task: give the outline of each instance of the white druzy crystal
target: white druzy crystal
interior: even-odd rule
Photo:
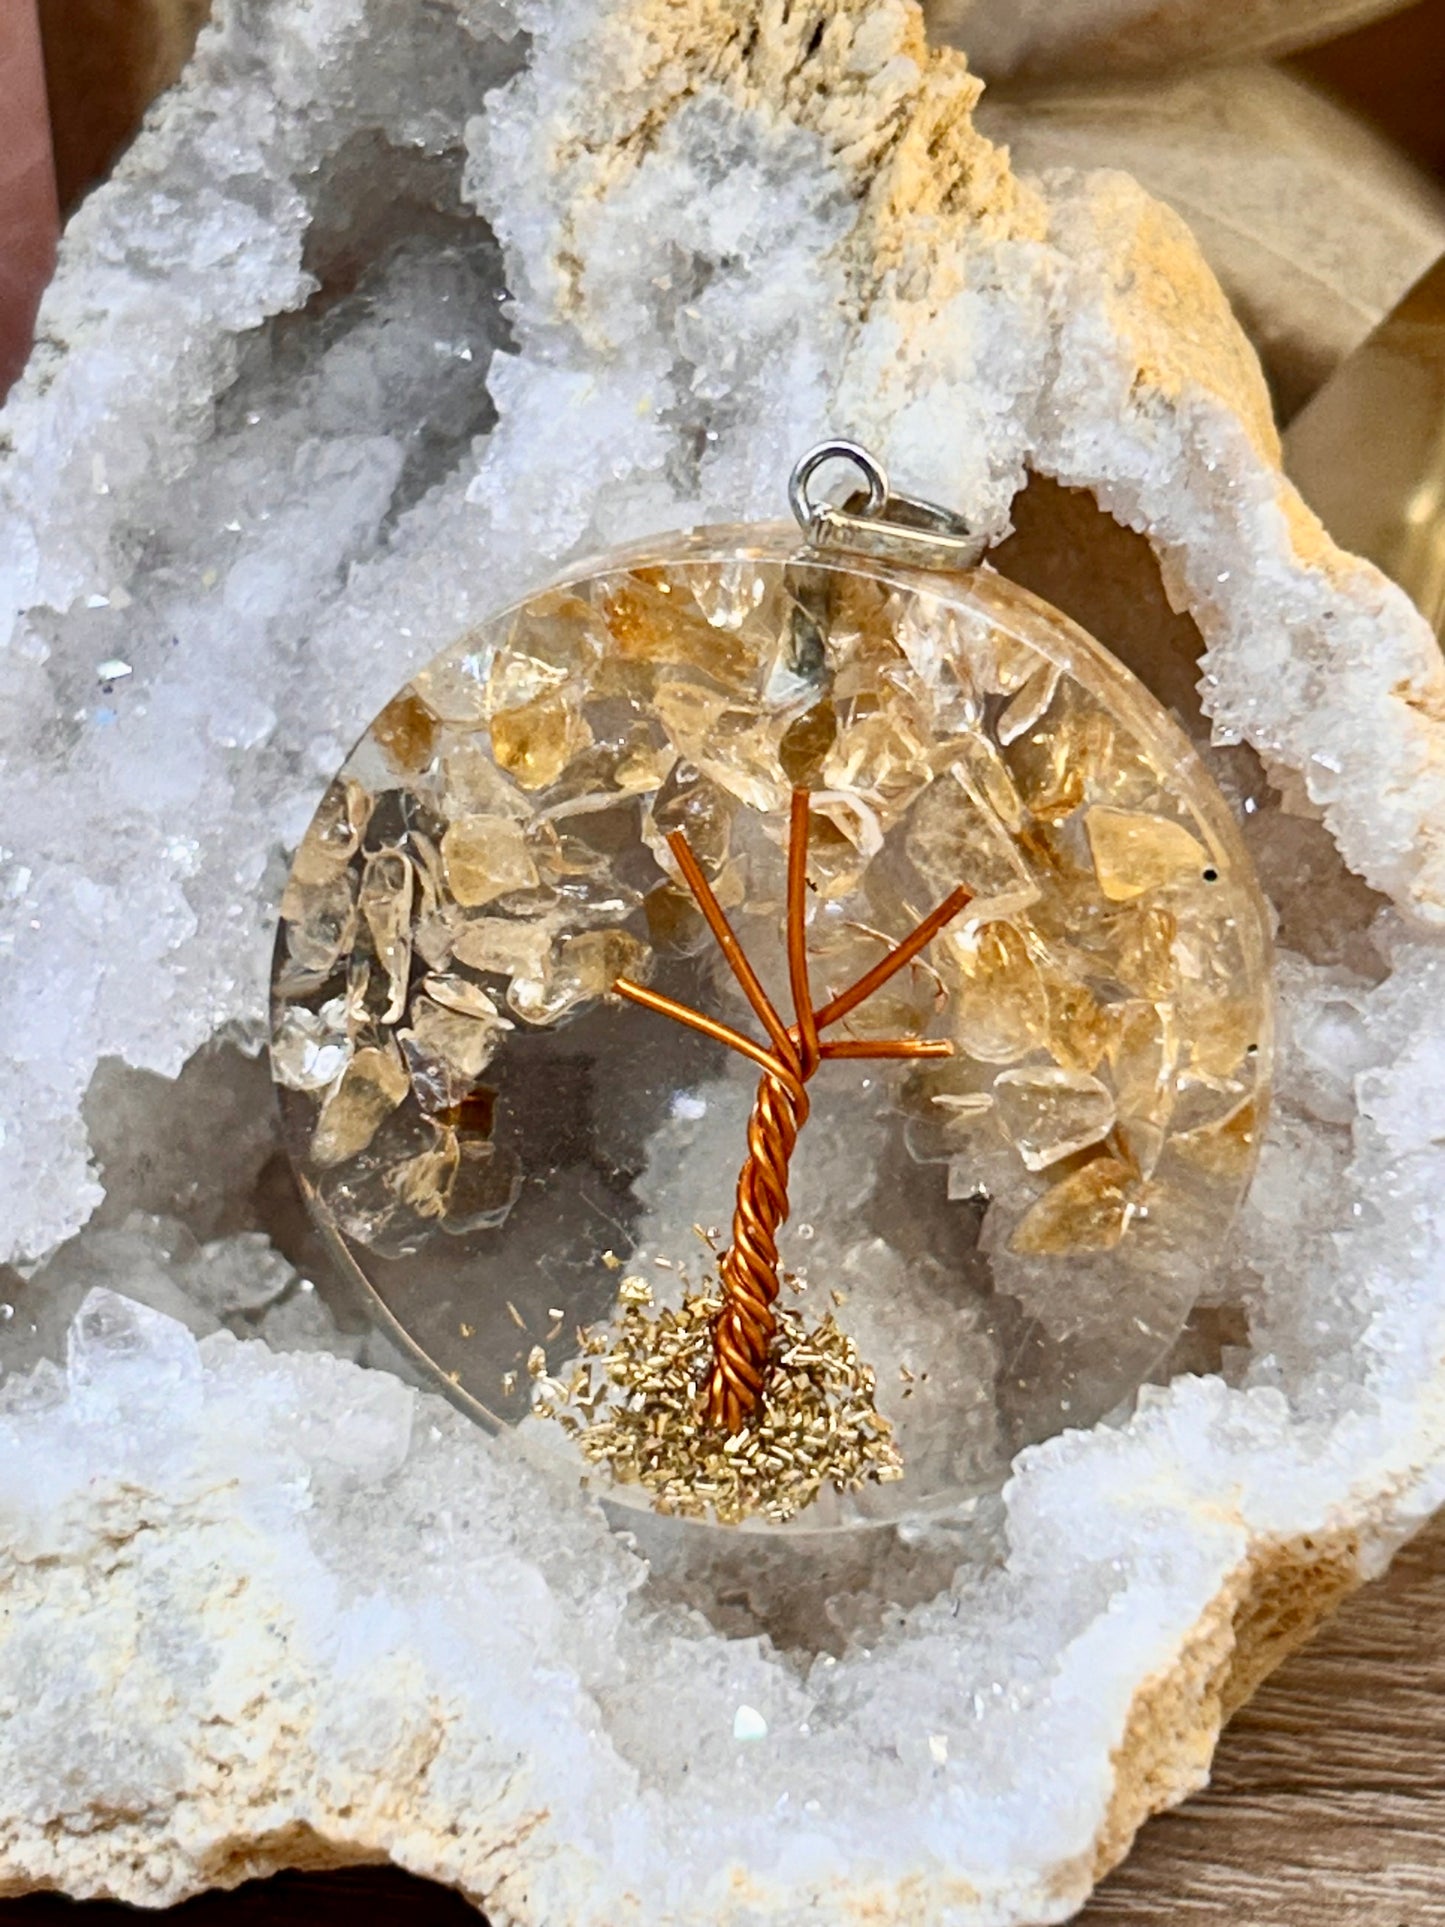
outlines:
[[[1444,1348],[1445,672],[1426,624],[1376,572],[1337,553],[1282,478],[1260,369],[1182,224],[1119,173],[1018,177],[970,124],[976,85],[902,0],[842,0],[826,12],[649,0],[230,0],[118,173],[72,221],[30,371],[3,413],[0,635],[9,674],[1,731],[0,1234],[12,1259],[0,1322],[0,1761],[0,1882],[160,1902],[302,1856],[383,1856],[465,1887],[501,1923],[1059,1920],[1153,1811],[1201,1782],[1222,1714],[1338,1593],[1377,1567],[1441,1495]],[[396,1354],[315,1289],[308,1237],[278,1178],[254,1045],[286,857],[350,742],[417,665],[576,552],[691,521],[776,515],[788,463],[810,439],[846,428],[877,447],[901,482],[1001,537],[1029,471],[1083,491],[1151,543],[1170,596],[1204,634],[1203,703],[1280,924],[1283,1051],[1258,1182],[1227,1248],[1214,1372],[1148,1390],[1135,1413],[1024,1453],[1002,1502],[806,1566],[643,1520],[634,1539],[388,1370]]]

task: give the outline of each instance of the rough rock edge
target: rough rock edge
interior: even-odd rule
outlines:
[[[337,1805],[315,1752],[349,1683],[328,1670],[292,1600],[270,1580],[289,1525],[281,1518],[274,1547],[221,1467],[203,1453],[159,1484],[147,1483],[144,1439],[131,1436],[107,1475],[60,1449],[60,1509],[33,1513],[20,1567],[63,1615],[76,1613],[77,1547],[66,1553],[67,1497],[84,1495],[90,1540],[83,1595],[110,1618],[111,1658],[127,1652],[126,1624],[139,1608],[154,1612],[158,1535],[183,1505],[202,1534],[226,1534],[232,1563],[203,1550],[199,1567],[208,1577],[206,1638],[223,1646],[234,1614],[260,1611],[265,1638],[215,1679],[194,1720],[174,1719],[167,1732],[189,1758],[171,1810],[92,1810],[73,1834],[65,1818],[9,1815],[9,1870],[0,1867],[0,1897],[57,1887],[52,1874],[70,1849],[64,1892],[158,1906],[289,1868],[316,1869],[388,1862],[463,1891],[500,1927],[556,1927],[557,1882],[587,1876],[587,1859],[565,1870],[566,1843],[545,1837],[550,1814],[523,1773],[503,1774],[487,1805],[442,1823],[447,1795],[428,1784],[458,1713],[446,1703],[445,1684],[404,1644],[386,1651],[414,1685],[414,1710],[404,1730],[380,1734],[371,1767],[342,1784],[363,1797]],[[1401,1528],[1384,1530],[1338,1526],[1284,1538],[1260,1537],[1227,1574],[1165,1667],[1138,1686],[1112,1757],[1114,1789],[1090,1849],[1005,1893],[936,1867],[890,1899],[880,1890],[822,1895],[846,1919],[877,1923],[915,1918],[909,1907],[967,1907],[979,1923],[1062,1920],[1126,1852],[1140,1823],[1203,1785],[1220,1724],[1392,1548]],[[468,1439],[466,1423],[434,1396],[417,1396],[388,1381],[390,1402]],[[315,1361],[336,1409],[371,1375],[343,1361]],[[223,1335],[203,1341],[198,1361],[242,1364],[241,1394],[257,1348]],[[496,1752],[496,1738],[474,1725],[458,1734],[462,1747]],[[733,1873],[734,1899],[770,1909],[766,1887],[749,1896],[746,1875]],[[112,1422],[92,1410],[80,1426],[98,1438]],[[543,1858],[529,1866],[519,1849],[540,1833]],[[1362,1513],[1379,1509],[1382,1491],[1357,1494]],[[144,1326],[175,1329],[161,1314],[140,1312]],[[1246,1523],[1234,1513],[1220,1520],[1233,1533]],[[180,1566],[181,1584],[195,1584],[197,1573]],[[266,1680],[266,1699],[247,1698]]]
[[[1287,1657],[1306,1643],[1349,1593],[1362,1583],[1359,1533],[1351,1528],[1258,1545],[1233,1574],[1197,1623],[1174,1668],[1141,1684],[1130,1709],[1124,1736],[1111,1758],[1116,1785],[1088,1867],[1076,1869],[1092,1887],[1127,1856],[1139,1828],[1152,1816],[1178,1804],[1208,1783],[1210,1762],[1223,1725]],[[1060,1879],[1061,1896],[1077,1899],[1078,1884]]]
[[[1276,1599],[1293,1597],[1299,1638],[1360,1575],[1344,1547],[1315,1559],[1313,1542],[1301,1539],[1252,1554],[1238,1582],[1225,1588],[1199,1622],[1178,1666],[1138,1689],[1126,1736],[1115,1754],[1117,1783],[1112,1807],[1084,1880],[1118,1857],[1140,1818],[1190,1791],[1225,1710],[1295,1639],[1285,1632],[1270,1633]],[[1199,389],[1240,410],[1263,466],[1274,457],[1272,434],[1253,389],[1248,360],[1222,316],[1212,281],[1197,270],[1190,246],[1163,216],[1150,235],[1148,219],[1141,221],[1142,251],[1137,262],[1158,292],[1189,286],[1210,326],[1193,334],[1182,355],[1175,337],[1138,330],[1135,349],[1141,383],[1176,401]],[[888,190],[869,191],[870,207],[885,206],[891,219],[919,205],[902,189],[937,180],[938,154],[962,140],[963,117],[953,115],[972,83],[935,66],[909,127],[930,130],[915,144],[902,137],[894,145],[896,173]],[[1376,577],[1335,556],[1288,489],[1279,484],[1274,504],[1290,523],[1299,557],[1337,578],[1341,593],[1378,617],[1389,598]],[[1427,761],[1439,761],[1439,671],[1421,626],[1410,684],[1391,698],[1416,714],[1400,719],[1404,734],[1419,730]],[[294,1862],[296,1853],[313,1851],[303,1829],[290,1828],[223,1863],[226,1878]],[[316,1844],[317,1865],[371,1857],[371,1848],[349,1844],[339,1815],[337,1840]],[[1037,205],[1023,193],[1000,221],[1007,239],[1038,232],[1031,219]],[[985,207],[934,207],[935,217],[961,225],[982,217]],[[1190,598],[1212,638],[1227,627],[1201,598]],[[896,289],[909,289],[914,262],[906,258],[890,265]],[[1140,319],[1122,297],[1117,318],[1128,333]],[[1400,609],[1394,608],[1402,636],[1415,640]],[[1337,811],[1348,848],[1348,810]],[[1222,378],[1217,351],[1223,346],[1229,368]]]

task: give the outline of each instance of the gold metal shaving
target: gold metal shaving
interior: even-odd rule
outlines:
[[[533,1410],[564,1425],[589,1461],[606,1466],[616,1482],[642,1484],[659,1512],[734,1524],[752,1515],[781,1524],[813,1501],[827,1484],[842,1492],[904,1476],[890,1424],[875,1407],[876,1376],[829,1314],[810,1329],[796,1310],[779,1306],[772,1366],[759,1413],[734,1435],[707,1426],[701,1415],[702,1396],[712,1363],[712,1327],[722,1300],[706,1289],[685,1296],[680,1307],[649,1316],[639,1304],[626,1302],[608,1333],[588,1332],[585,1357],[565,1388],[548,1379]],[[603,1376],[594,1380],[594,1358]]]

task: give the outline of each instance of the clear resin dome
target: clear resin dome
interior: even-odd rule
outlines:
[[[1059,613],[986,569],[945,578],[820,557],[782,530],[709,531],[599,566],[500,615],[435,660],[377,717],[321,803],[287,885],[275,963],[272,1048],[289,1143],[306,1195],[340,1255],[459,1404],[619,1498],[701,1517],[813,1529],[895,1519],[998,1486],[1020,1446],[1108,1414],[1156,1370],[1203,1292],[1253,1165],[1270,1064],[1269,949],[1264,907],[1229,810],[1181,733],[1130,673]],[[775,1361],[758,1427],[730,1439],[705,1426],[698,1401],[760,1068],[734,1050],[615,993],[621,977],[767,1043],[677,863],[679,831],[759,976],[792,1023],[785,938],[791,797],[807,791],[806,955],[816,1003],[837,997],[960,885],[971,897],[907,966],[833,1026],[837,1041],[934,1040],[951,1056],[823,1061],[789,1162]]]

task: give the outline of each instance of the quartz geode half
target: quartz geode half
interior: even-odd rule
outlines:
[[[1425,624],[1376,573],[1338,554],[1283,481],[1259,368],[1181,225],[1119,174],[1018,179],[969,121],[977,87],[899,0],[795,8],[276,1],[227,8],[119,173],[73,221],[29,376],[6,408],[4,622],[14,673],[4,732],[9,1079],[0,1178],[9,1250],[43,1263],[7,1288],[0,1537],[7,1581],[0,1882],[159,1901],[285,1862],[388,1856],[472,1892],[499,1922],[1061,1919],[1151,1812],[1200,1782],[1220,1718],[1287,1646],[1427,1512],[1440,1490],[1442,870],[1445,679]],[[1272,1125],[1210,1301],[1134,1412],[1025,1450],[1002,1499],[797,1566],[756,1555],[744,1571],[685,1531],[623,1538],[441,1404],[323,1351],[279,1356],[217,1327],[324,1345],[327,1325],[262,1226],[301,1262],[235,1059],[186,1060],[219,1034],[256,1041],[285,860],[358,731],[429,657],[577,552],[688,523],[765,517],[796,450],[844,426],[878,448],[900,479],[1002,537],[1029,471],[1147,535],[1171,600],[1199,626],[1211,761],[1277,909],[1282,1033]]]

